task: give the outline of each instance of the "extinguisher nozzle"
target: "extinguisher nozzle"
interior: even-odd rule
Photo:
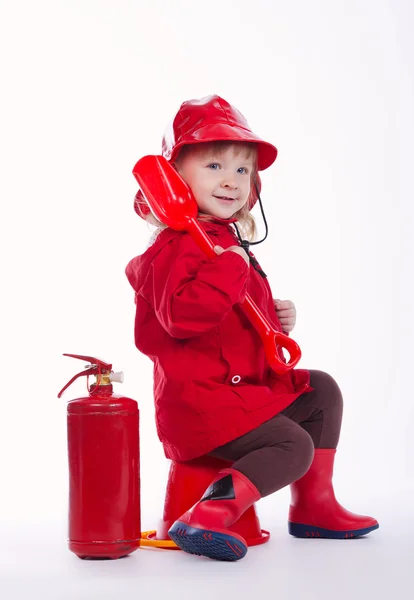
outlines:
[[[124,374],[121,370],[120,372],[111,372],[109,377],[111,382],[122,383],[123,383],[124,379]]]

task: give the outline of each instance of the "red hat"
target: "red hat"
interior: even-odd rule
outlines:
[[[217,141],[227,141],[256,143],[258,151],[258,171],[263,170],[271,166],[277,157],[277,148],[271,144],[263,140],[253,133],[243,115],[223,99],[216,95],[212,95],[203,98],[186,101],[181,106],[172,122],[168,126],[162,140],[162,155],[170,162],[175,160],[181,148],[185,145]],[[137,192],[134,203],[135,211],[144,219],[149,214],[150,210],[141,192]],[[255,193],[249,209],[253,207],[257,200]],[[260,189],[260,179],[257,183]]]

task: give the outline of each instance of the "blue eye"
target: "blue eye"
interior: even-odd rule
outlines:
[[[213,170],[217,170],[219,167],[219,164],[217,163],[212,163],[208,165],[208,169],[209,168]],[[216,168],[217,166],[217,169]]]
[[[248,168],[242,167],[238,169],[238,173],[239,172],[243,171],[242,172],[241,174],[246,174],[248,172],[247,169]]]

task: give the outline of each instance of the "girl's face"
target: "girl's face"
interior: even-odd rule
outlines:
[[[201,151],[196,146],[194,151],[190,150],[177,162],[176,169],[190,187],[196,199],[200,212],[224,219],[230,218],[246,204],[250,194],[253,169],[254,153],[250,152],[245,148],[239,148],[235,145],[231,145],[224,149],[216,150],[210,147],[207,152]]]

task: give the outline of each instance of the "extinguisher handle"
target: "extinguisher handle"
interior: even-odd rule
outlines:
[[[81,376],[85,376],[92,375],[97,373],[97,369],[94,367],[92,367],[77,374],[65,385],[59,393],[57,397],[60,398],[65,390],[79,377]]]
[[[91,363],[101,367],[102,370],[106,370],[110,371],[112,369],[112,365],[94,357],[83,355],[71,354],[65,353],[62,355],[76,358],[82,360],[88,361]]]

